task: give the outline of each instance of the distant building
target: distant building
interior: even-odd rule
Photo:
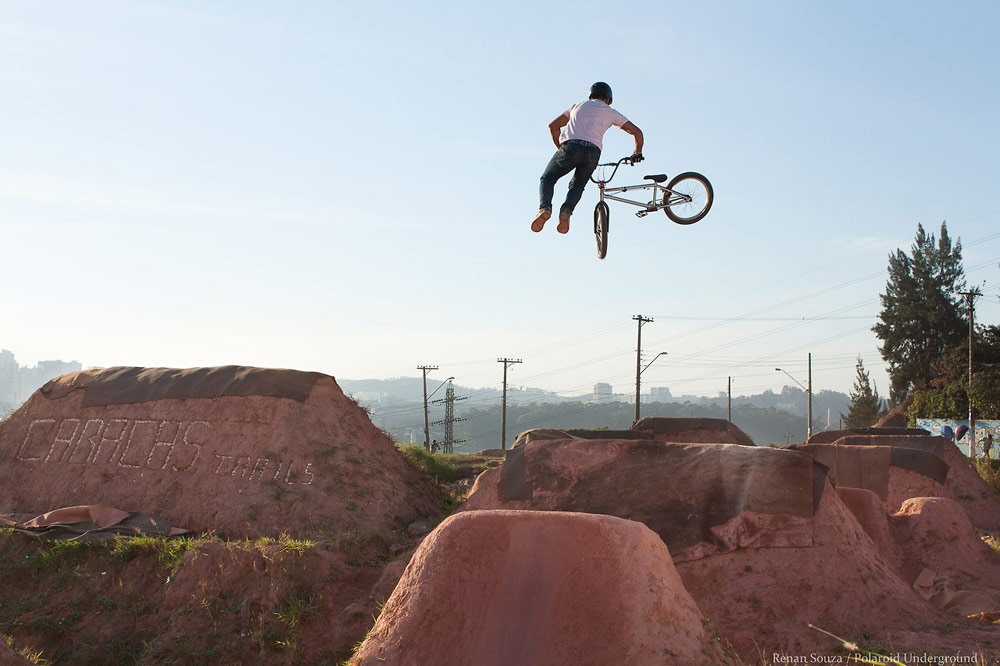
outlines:
[[[13,353],[7,350],[0,350],[0,406],[13,406],[20,391],[20,383],[18,371],[19,367]]]
[[[662,402],[666,401],[672,397],[669,387],[652,387],[650,390],[650,402]]]
[[[13,353],[7,350],[0,350],[0,409],[13,409],[19,406],[39,388],[50,380],[67,373],[82,370],[82,364],[76,361],[64,362],[60,360],[40,361],[35,367],[19,366]]]
[[[607,383],[595,383],[593,390],[593,396],[592,400],[595,402],[610,402],[614,397],[612,386]]]

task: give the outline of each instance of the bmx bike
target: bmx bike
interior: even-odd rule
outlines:
[[[633,165],[640,160],[630,156],[611,163],[599,164],[598,168],[613,168],[609,176],[590,177],[599,187],[600,199],[594,210],[594,231],[596,239],[598,259],[604,259],[607,253],[610,214],[607,200],[630,204],[642,208],[634,214],[640,218],[661,209],[671,221],[682,225],[692,224],[704,218],[712,207],[714,196],[713,188],[706,177],[696,172],[687,172],[677,175],[664,186],[669,177],[664,174],[645,175],[644,179],[651,182],[634,185],[608,187],[607,185],[623,163]],[[651,190],[649,202],[640,201],[620,196],[636,190]]]

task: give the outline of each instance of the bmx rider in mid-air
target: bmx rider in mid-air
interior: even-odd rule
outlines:
[[[564,234],[569,231],[570,218],[581,197],[586,184],[599,162],[604,134],[612,126],[616,126],[634,137],[635,149],[631,159],[636,162],[642,161],[643,132],[624,116],[610,106],[613,100],[611,87],[606,82],[596,82],[591,87],[589,99],[574,105],[549,124],[550,133],[557,149],[540,178],[540,205],[538,213],[531,225],[533,231],[540,232],[552,213],[552,201],[555,184],[560,178],[574,170],[565,201],[560,208],[557,231]]]

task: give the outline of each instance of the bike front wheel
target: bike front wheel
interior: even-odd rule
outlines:
[[[594,228],[597,250],[598,259],[604,259],[607,253],[609,221],[609,209],[607,204],[603,201],[599,201],[595,208],[594,215]]]
[[[663,209],[667,217],[675,223],[683,225],[692,224],[704,218],[712,207],[714,196],[713,188],[707,178],[697,172],[687,172],[678,175],[669,182],[667,186],[668,191],[664,194],[662,202]]]

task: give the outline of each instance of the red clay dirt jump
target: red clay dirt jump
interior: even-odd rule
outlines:
[[[822,462],[838,467],[841,459],[846,461],[849,478],[840,484],[866,488],[874,491],[885,501],[888,514],[896,512],[907,498],[920,496],[943,497],[958,500],[974,526],[980,530],[993,533],[1000,532],[1000,505],[995,494],[972,466],[957,446],[944,437],[932,436],[925,431],[916,429],[874,429],[854,431],[835,431],[816,433],[806,444],[789,447],[805,451]]]
[[[97,504],[162,516],[176,526],[193,530],[217,530],[232,538],[286,534],[311,536],[364,527],[381,531],[397,530],[415,519],[438,515],[444,497],[434,484],[406,461],[387,436],[375,427],[364,410],[342,393],[334,378],[319,373],[227,366],[214,368],[175,369],[122,367],[72,373],[50,381],[0,424],[0,512],[40,514],[61,507]]]
[[[1000,636],[986,624],[967,619],[940,601],[980,587],[987,592],[974,599],[982,612],[992,604],[999,558],[980,539],[955,500],[904,502],[899,516],[888,516],[881,499],[872,490],[843,488],[847,504],[828,478],[829,468],[800,451],[721,444],[692,444],[623,440],[571,440],[532,441],[511,451],[500,468],[485,471],[477,480],[463,510],[513,509],[601,513],[643,522],[662,538],[688,592],[719,634],[749,663],[816,654],[839,655],[836,642],[808,627],[810,623],[847,638],[880,637],[884,644],[928,654],[976,655],[980,649],[991,659],[1000,659]],[[959,550],[975,553],[979,567],[974,573],[954,563]],[[913,588],[924,568],[933,571],[923,589]]]
[[[612,664],[640,666],[723,664],[730,662],[702,623],[702,615],[678,577],[667,548],[656,534],[640,523],[607,516],[562,512],[508,511],[468,511],[449,517],[420,545],[374,627],[350,663],[354,666],[382,664],[439,664],[479,666],[606,666]]]

